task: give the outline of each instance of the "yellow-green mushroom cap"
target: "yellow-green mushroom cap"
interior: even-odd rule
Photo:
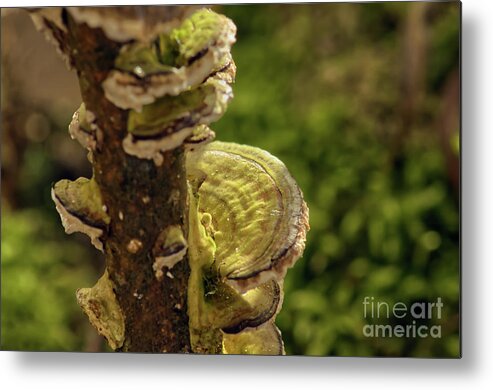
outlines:
[[[56,208],[60,215],[62,223],[67,233],[81,232],[89,236],[93,245],[100,250],[104,249],[100,240],[99,240],[110,221],[109,217],[105,212],[98,186],[94,179],[80,178],[75,181],[71,181],[65,179],[58,182],[54,185],[51,192]]]
[[[122,144],[126,153],[142,158],[154,160],[160,166],[160,152],[173,149],[183,144],[186,139],[196,135],[198,131],[203,142],[213,138],[213,132],[204,130],[200,125],[206,125],[217,120],[226,112],[228,103],[233,97],[232,89],[230,85],[233,76],[230,72],[234,72],[234,64],[230,63],[226,68],[210,77],[200,86],[185,92],[177,96],[165,96],[144,107],[141,112],[130,110],[127,127],[128,133]]]
[[[226,282],[240,291],[245,292],[272,279],[282,280],[288,270],[301,255],[304,249],[306,233],[309,228],[308,221],[308,211],[301,192],[294,179],[281,161],[267,152],[255,147],[215,141],[187,155],[187,175],[198,204],[198,211],[211,214],[214,230],[211,235],[217,247],[215,254],[215,263],[220,275]]]
[[[151,139],[155,137],[159,137],[163,134],[167,135],[185,128],[193,127],[198,124],[208,124],[218,119],[223,115],[232,96],[232,91],[231,86],[227,82],[223,80],[222,73],[218,73],[209,78],[201,85],[196,88],[184,92],[177,96],[165,96],[159,99],[152,104],[144,106],[141,112],[132,110],[129,112],[128,125],[128,132],[141,139]]]
[[[193,348],[197,351],[209,350],[211,340],[204,336],[219,332],[227,334],[238,333],[250,328],[256,328],[269,321],[273,321],[275,316],[281,308],[283,296],[282,291],[282,283],[272,279],[252,288],[245,292],[241,292],[231,286],[220,273],[215,260],[217,247],[213,238],[217,233],[210,214],[198,212],[197,200],[189,185],[189,259],[191,270],[188,294],[188,311],[190,322]]]
[[[115,68],[103,83],[103,87],[106,97],[117,106],[124,109],[131,109],[139,111],[145,106],[166,95],[171,95],[175,96],[197,86],[210,76],[232,62],[230,52],[231,46],[235,41],[236,28],[232,21],[207,9],[203,9],[196,12],[179,27],[173,30],[170,34],[160,35],[152,44],[136,43],[125,45],[121,50],[115,62]]]

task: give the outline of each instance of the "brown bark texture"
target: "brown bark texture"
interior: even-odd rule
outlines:
[[[186,178],[184,166],[184,151],[182,146],[163,154],[164,160],[161,166],[156,166],[152,160],[140,159],[126,154],[122,147],[122,140],[126,134],[128,111],[120,109],[106,99],[101,85],[112,68],[121,44],[108,39],[100,28],[94,29],[83,23],[76,23],[65,10],[63,14],[68,26],[67,36],[57,35],[57,26],[49,26],[65,52],[69,54],[71,63],[78,73],[82,97],[88,110],[95,114],[97,127],[102,130],[98,133],[97,147],[93,154],[94,175],[111,221],[106,234],[102,239],[108,273],[114,285],[115,293],[125,319],[125,340],[121,350],[136,352],[190,352],[187,307],[187,283],[190,270],[186,257],[173,268],[171,276],[166,276],[160,280],[156,279],[152,266],[154,261],[153,246],[158,236],[167,226],[176,225],[185,226],[186,217]]]

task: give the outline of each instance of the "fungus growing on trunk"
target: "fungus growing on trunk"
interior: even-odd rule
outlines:
[[[69,125],[69,133],[72,139],[77,140],[80,144],[82,146],[90,151],[94,150],[96,146],[96,135],[97,125],[93,122],[95,117],[91,112],[87,112],[86,108],[84,103],[82,103],[77,111],[73,115],[71,123]]]
[[[187,252],[187,242],[184,237],[183,232],[180,226],[174,225],[175,226],[170,226],[166,229],[158,236],[153,251],[155,258],[153,265],[153,269],[155,272],[156,278],[161,279],[163,275],[162,267],[166,267],[170,271],[175,265],[175,264],[182,260]]]
[[[173,30],[168,34],[160,34],[152,44],[139,42],[123,46],[115,63],[115,70],[111,71],[103,86],[107,98],[120,108],[126,109],[130,108],[139,111],[146,105],[153,103],[157,99],[166,95],[171,95],[175,96],[202,83],[209,75],[223,68],[231,62],[230,49],[235,40],[236,27],[230,20],[207,9],[203,9],[196,12],[189,18],[184,21],[181,26]]]
[[[301,191],[283,163],[269,153],[258,148],[216,141],[187,155],[187,172],[193,192],[198,198],[198,211],[210,213],[214,230],[212,235],[217,247],[215,258],[220,275],[232,286],[244,292],[270,279],[282,280],[286,272],[302,254],[308,225],[308,210],[303,200]]]
[[[184,140],[192,135],[194,128],[201,124],[208,124],[219,119],[226,111],[227,105],[233,96],[230,84],[234,81],[235,66],[231,61],[225,68],[216,73],[196,88],[184,92],[177,96],[165,96],[148,105],[144,106],[141,112],[130,110],[128,120],[128,134],[123,141],[123,148],[127,153],[141,158],[152,159],[159,165],[162,161],[161,152],[171,150],[183,144]]]
[[[255,147],[212,141],[216,134],[207,126],[223,115],[231,98],[236,68],[229,51],[235,40],[236,28],[232,21],[207,9],[187,6],[163,7],[117,7],[37,9],[32,12],[37,26],[53,38],[78,73],[84,102],[75,114],[69,127],[69,134],[88,150],[94,174],[91,179],[63,180],[53,185],[52,196],[67,233],[80,232],[87,234],[94,246],[105,253],[106,271],[93,288],[79,290],[76,297],[90,321],[107,340],[111,348],[125,351],[164,352],[284,354],[281,335],[274,322],[283,300],[283,279],[287,271],[302,254],[308,225],[308,210],[301,191],[283,163],[269,153]]]
[[[187,173],[190,203],[189,216],[189,258],[191,269],[188,297],[192,349],[225,354],[235,338],[225,335],[242,332],[242,343],[255,343],[266,336],[271,346],[267,350],[273,352],[272,345],[279,337],[273,337],[274,318],[280,308],[282,299],[282,281],[288,268],[292,266],[302,253],[308,228],[308,210],[303,200],[301,191],[282,162],[263,150],[254,147],[215,141],[187,154]],[[266,327],[271,330],[251,331],[256,327]],[[273,350],[282,351],[282,344]],[[245,348],[257,352],[262,349]]]
[[[110,221],[104,209],[99,188],[94,179],[80,178],[75,181],[63,180],[56,183],[52,189],[52,198],[61,217],[62,223],[67,233],[81,232],[89,236],[93,245],[102,252],[103,246],[100,239]]]
[[[116,349],[122,346],[124,339],[124,322],[123,315],[119,306],[113,290],[113,285],[108,276],[107,270],[92,288],[82,288],[78,290],[76,294],[78,303],[87,315],[91,323],[101,335],[105,337],[112,349]]]
[[[149,6],[145,7],[126,6],[122,7],[70,7],[66,9],[79,24],[85,23],[92,28],[101,28],[109,39],[119,42],[125,42],[135,40],[145,42],[152,41],[156,35],[162,33],[166,34],[179,25],[181,21],[197,8],[197,6],[171,6],[163,7]]]

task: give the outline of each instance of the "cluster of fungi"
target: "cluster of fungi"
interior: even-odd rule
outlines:
[[[123,351],[223,354],[284,354],[281,334],[274,322],[283,300],[283,280],[287,271],[303,253],[308,225],[308,210],[301,191],[283,163],[267,152],[254,147],[217,141],[209,125],[223,115],[231,98],[236,69],[230,49],[235,40],[236,28],[231,20],[208,9],[194,6],[160,6],[156,7],[81,7],[30,9],[36,27],[55,43],[70,67],[77,71],[83,101],[69,125],[69,134],[86,149],[93,168],[93,178],[80,178],[74,181],[62,180],[52,187],[52,197],[67,233],[80,232],[89,236],[93,245],[105,254],[106,270],[95,286],[77,290],[77,300],[91,322],[114,350]]]

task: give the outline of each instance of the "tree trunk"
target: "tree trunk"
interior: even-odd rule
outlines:
[[[85,24],[75,23],[69,14],[64,11],[68,30],[67,39],[63,42],[79,77],[81,93],[87,109],[95,114],[97,127],[102,130],[99,134],[98,146],[93,155],[94,177],[100,189],[103,202],[111,219],[107,235],[103,240],[104,250],[109,277],[113,282],[116,296],[125,319],[125,341],[122,349],[126,351],[143,352],[190,352],[186,291],[190,269],[186,257],[176,265],[170,273],[159,281],[156,277],[152,266],[154,261],[153,246],[158,236],[167,226],[176,225],[185,226],[186,217],[186,181],[183,146],[164,153],[164,162],[157,167],[152,160],[140,159],[126,154],[122,147],[122,141],[126,134],[128,111],[120,109],[106,99],[101,85],[112,68],[121,45],[107,38],[101,29],[94,29]]]

